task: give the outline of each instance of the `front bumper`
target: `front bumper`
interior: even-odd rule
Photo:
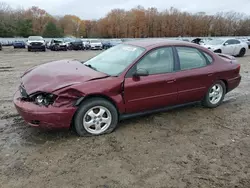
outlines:
[[[29,45],[28,48],[31,49],[43,49],[41,50],[46,49],[45,45],[39,46],[33,46]]]
[[[91,49],[102,49],[102,46],[91,46]]]
[[[70,128],[71,123],[73,116],[76,111],[76,108],[72,106],[73,107],[54,107],[53,105],[47,106],[49,107],[41,106],[37,105],[31,102],[27,102],[22,100],[21,99],[20,91],[17,91],[14,96],[14,105],[18,112],[27,123],[32,126],[44,128]]]

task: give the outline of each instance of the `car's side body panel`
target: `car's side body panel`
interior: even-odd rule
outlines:
[[[124,91],[124,97],[126,109],[126,113],[130,113],[148,110],[176,104],[177,100],[177,88],[175,80],[175,73],[165,73],[167,74],[150,75],[145,77],[135,78],[133,77],[129,78],[125,78]]]

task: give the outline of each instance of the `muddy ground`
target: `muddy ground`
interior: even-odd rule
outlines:
[[[49,52],[28,53],[24,50],[4,48],[0,55],[0,86],[1,90],[0,103],[0,187],[6,188],[19,187],[29,188],[40,187],[49,188],[53,187],[68,188],[74,187],[99,188],[121,188],[125,187],[152,188],[164,187],[193,188],[197,187],[208,188],[216,187],[221,188],[245,188],[250,187],[250,83],[250,52],[244,58],[238,58],[241,65],[242,82],[238,88],[227,95],[223,104],[215,109],[206,109],[198,105],[191,106],[141,118],[136,118],[122,122],[117,130],[109,135],[85,138],[80,138],[70,131],[46,131],[30,127],[19,117],[12,103],[12,97],[19,84],[19,77],[29,67],[54,60],[69,58],[81,59],[83,60],[95,55],[99,51]]]

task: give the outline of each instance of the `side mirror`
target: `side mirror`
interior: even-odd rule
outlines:
[[[227,42],[222,45],[226,46],[228,45],[228,44]]]
[[[145,69],[139,69],[132,75],[136,77],[144,76],[148,76],[149,74],[149,72]]]

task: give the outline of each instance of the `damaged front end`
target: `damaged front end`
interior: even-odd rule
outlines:
[[[29,95],[25,88],[26,87],[21,84],[19,88],[14,97],[14,103],[16,108],[18,112],[23,118],[26,122],[32,126],[50,128],[68,128],[70,127],[73,116],[77,109],[74,105],[79,98],[80,92],[69,91],[73,89],[67,89],[65,88],[51,93],[38,91]]]
[[[65,89],[66,88],[58,89],[55,93],[50,93],[46,92],[38,91],[29,95],[26,90],[24,86],[21,84],[19,88],[21,96],[20,100],[28,102],[31,102],[37,105],[42,106],[48,107],[48,106],[52,105],[55,107],[70,106],[74,106],[74,105],[78,99],[82,97],[83,94],[78,91],[74,89],[69,88]]]

